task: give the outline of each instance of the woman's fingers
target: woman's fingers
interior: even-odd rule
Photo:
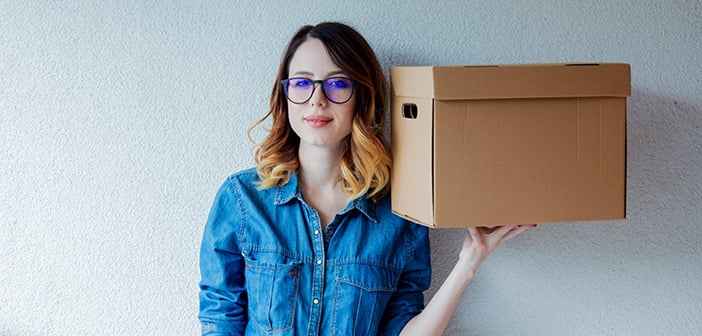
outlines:
[[[505,241],[517,236],[528,229],[537,225],[509,225],[511,226],[489,227],[469,227],[468,229],[469,233],[466,238],[466,243],[470,246],[473,242],[487,245],[489,248],[493,249],[499,246]]]
[[[515,237],[530,228],[536,227],[536,225],[520,225],[515,228],[507,233],[503,238],[502,241],[505,241]]]
[[[502,242],[517,236],[529,228],[536,227],[533,223],[532,225],[516,225],[493,227],[468,227],[468,233],[465,239],[465,243],[469,245],[475,242],[476,243],[484,244],[497,243],[498,245]]]
[[[495,236],[502,238],[502,237],[506,235],[513,230],[519,226],[516,225],[512,225],[508,226],[502,226],[494,230]]]

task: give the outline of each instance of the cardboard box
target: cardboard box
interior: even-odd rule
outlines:
[[[626,212],[626,97],[631,94],[629,64],[545,64],[523,65],[394,67],[390,69],[392,92],[391,126],[393,159],[392,182],[392,209],[396,214],[430,227],[492,226],[556,222],[624,219]]]

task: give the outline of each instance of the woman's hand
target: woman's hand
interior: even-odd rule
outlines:
[[[460,252],[458,264],[467,268],[473,275],[485,259],[498,247],[504,242],[520,234],[530,227],[536,227],[536,225],[513,225],[511,226],[503,226],[494,228],[480,227],[469,227]]]

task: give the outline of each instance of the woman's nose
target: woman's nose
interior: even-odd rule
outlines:
[[[315,106],[318,105],[325,106],[327,103],[327,99],[323,91],[322,84],[323,83],[315,83],[313,88],[313,92],[311,97],[309,101],[311,105]]]

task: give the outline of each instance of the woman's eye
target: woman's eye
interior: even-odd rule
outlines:
[[[328,81],[328,85],[331,87],[339,89],[341,89],[349,87],[349,83],[348,80],[342,79],[335,79]]]
[[[311,81],[309,80],[303,79],[299,79],[292,82],[292,83],[294,87],[303,88],[309,87],[311,85]]]

